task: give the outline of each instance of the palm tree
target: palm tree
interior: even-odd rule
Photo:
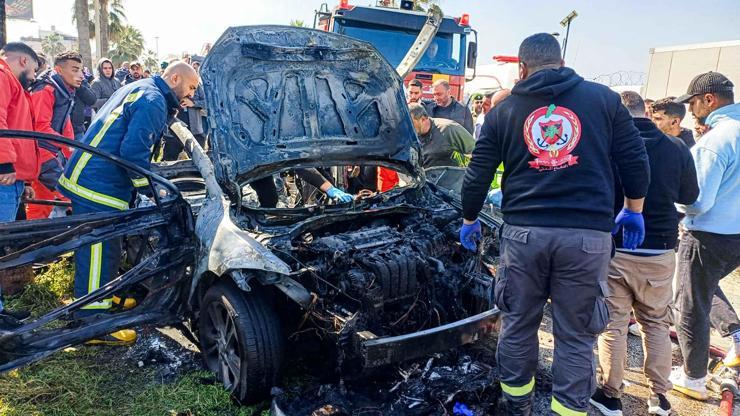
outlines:
[[[306,27],[306,26],[303,20],[290,20],[289,24],[290,26],[299,27]]]
[[[119,37],[109,55],[112,60],[118,64],[124,61],[132,61],[137,59],[142,53],[144,49],[144,41],[141,32],[136,28],[126,25],[123,29]]]
[[[150,49],[147,49],[141,59],[142,62],[145,68],[149,69],[153,73],[157,72],[159,64],[158,58],[155,52]]]
[[[92,60],[92,56],[90,44],[90,38],[89,25],[85,22],[89,22],[89,17],[88,4],[87,0],[75,0],[75,13],[77,25],[79,47],[79,51],[83,59],[84,65],[93,68]]]
[[[42,50],[47,57],[51,60],[57,55],[65,50],[65,46],[62,42],[63,38],[58,32],[53,32],[48,35],[42,39],[41,46],[42,44]]]
[[[102,30],[98,33],[95,21],[92,17],[97,15],[98,11],[95,8],[94,0],[88,0],[89,31],[91,40],[96,38],[100,32],[101,38],[101,47],[100,56],[108,56],[109,42],[116,42],[126,24],[126,16],[123,4],[123,0],[99,0],[100,12],[103,16],[107,15],[109,19],[102,19]],[[73,13],[72,21],[76,24],[76,13]]]

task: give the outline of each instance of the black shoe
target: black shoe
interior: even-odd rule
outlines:
[[[502,396],[506,416],[532,416],[532,405],[533,399],[532,394],[516,397],[503,393]]]
[[[622,416],[622,404],[620,398],[613,398],[606,396],[602,388],[598,388],[591,398],[590,403],[605,416]]]
[[[19,321],[25,320],[26,319],[30,317],[30,312],[23,310],[19,310],[11,311],[7,309],[3,309],[3,310],[0,314],[1,315],[6,315],[11,317]]]
[[[656,395],[651,395],[648,401],[648,414],[651,414],[663,416],[669,416],[671,413],[671,404],[667,399],[664,394],[658,394]]]

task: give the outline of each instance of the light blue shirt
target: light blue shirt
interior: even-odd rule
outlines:
[[[715,110],[707,118],[706,123],[711,129],[690,149],[695,163],[700,192],[696,202],[690,205],[676,205],[678,211],[687,214],[682,223],[687,229],[722,234],[740,234],[740,104],[731,104]]]

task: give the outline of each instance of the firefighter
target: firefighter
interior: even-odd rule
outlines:
[[[82,142],[110,153],[148,170],[153,150],[167,127],[167,120],[176,114],[181,102],[192,97],[199,83],[198,75],[190,65],[180,62],[169,66],[162,76],[156,76],[126,85],[115,92],[96,115]],[[107,161],[78,149],[73,153],[59,182],[60,191],[71,200],[73,214],[127,210],[137,191],[149,189],[148,180]],[[80,248],[75,253],[75,279],[74,292],[75,298],[80,298],[104,285],[117,275],[121,252],[121,239],[115,238]],[[132,330],[122,330],[90,342],[101,344],[118,345],[134,342],[137,334]],[[89,304],[82,308],[81,317],[110,309],[114,301],[121,302],[116,296]]]
[[[510,95],[487,114],[463,181],[462,200],[464,221],[459,240],[466,249],[474,250],[482,228],[477,218],[499,163],[504,162],[501,243],[501,261],[493,296],[502,316],[502,326],[496,351],[503,397],[510,415],[530,415],[538,360],[538,333],[546,300],[551,299],[555,342],[551,409],[554,414],[573,416],[586,415],[590,397],[596,389],[593,349],[597,336],[608,323],[608,310],[605,302],[607,270],[612,251],[614,180],[611,167],[612,160],[617,166],[625,197],[625,206],[617,217],[617,225],[623,227],[625,246],[634,249],[644,239],[644,225],[641,213],[649,182],[649,169],[645,146],[618,94],[601,85],[586,81],[563,63],[559,42],[551,35],[543,33],[527,37],[519,47],[519,81]]]

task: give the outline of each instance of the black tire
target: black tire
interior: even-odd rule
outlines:
[[[202,301],[199,322],[199,337],[201,350],[206,366],[216,374],[218,378],[240,403],[249,404],[258,402],[268,397],[271,388],[280,381],[284,342],[279,320],[268,292],[254,284],[252,292],[244,292],[229,281],[219,281],[209,288]]]

